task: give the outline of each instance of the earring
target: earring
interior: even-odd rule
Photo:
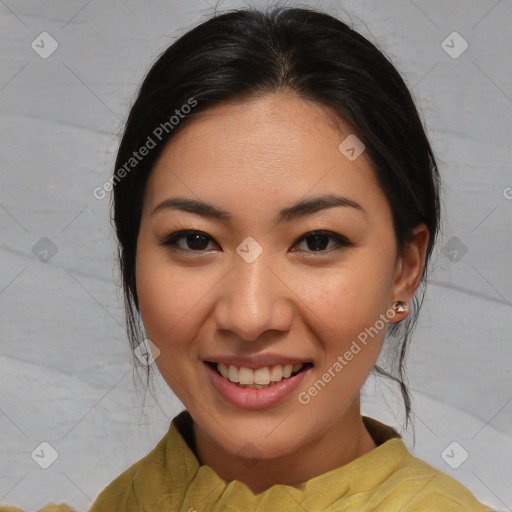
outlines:
[[[393,305],[393,309],[398,313],[408,312],[408,306],[406,302],[402,301],[396,301]]]

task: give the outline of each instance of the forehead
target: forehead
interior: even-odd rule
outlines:
[[[290,94],[277,93],[245,101],[222,104],[199,114],[171,139],[156,162],[148,183],[145,204],[153,205],[171,194],[178,194],[225,203],[229,201],[235,209],[236,202],[248,209],[269,208],[275,201],[285,204],[308,195],[335,192],[348,196],[357,195],[362,202],[385,202],[384,195],[378,186],[371,164],[364,152],[351,162],[339,148],[340,143],[353,134],[350,126],[325,107]]]

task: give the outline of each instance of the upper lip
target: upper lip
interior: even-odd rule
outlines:
[[[249,356],[219,355],[212,355],[202,360],[206,362],[223,363],[228,366],[233,365],[239,367],[244,367],[252,369],[256,369],[267,366],[294,364],[304,363],[308,362],[312,363],[311,359],[293,357],[269,353],[262,354],[257,354]]]

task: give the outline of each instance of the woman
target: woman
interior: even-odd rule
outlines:
[[[130,340],[139,357],[148,345],[159,371],[185,408],[155,448],[105,488],[90,510],[243,511],[490,511],[460,483],[409,454],[396,430],[360,413],[360,390],[372,369],[399,382],[409,420],[410,402],[402,371],[406,348],[419,311],[428,265],[439,227],[439,178],[435,159],[410,94],[395,68],[374,45],[337,19],[315,10],[278,8],[269,11],[239,10],[214,17],[185,34],[163,53],[147,75],[129,115],[112,178],[113,218],[117,232]],[[375,365],[384,342],[400,344],[396,376]]]
[[[158,370],[187,409],[174,419],[167,434],[150,454],[123,473],[102,492],[91,510],[296,510],[300,503],[304,510],[489,511],[460,484],[409,454],[395,430],[360,414],[359,391],[376,363],[387,333],[401,343],[398,377],[408,416],[410,405],[402,373],[405,350],[421,301],[420,285],[425,278],[439,223],[439,180],[435,159],[409,92],[394,67],[371,43],[337,19],[313,10],[280,8],[265,12],[244,9],[214,17],[185,34],[164,52],[149,72],[129,116],[117,159],[113,182],[114,213],[132,345],[135,351],[144,337],[137,321],[139,312]]]

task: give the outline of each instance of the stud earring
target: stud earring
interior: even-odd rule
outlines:
[[[393,304],[393,309],[398,313],[408,312],[408,307],[406,302],[402,301],[397,301]]]

